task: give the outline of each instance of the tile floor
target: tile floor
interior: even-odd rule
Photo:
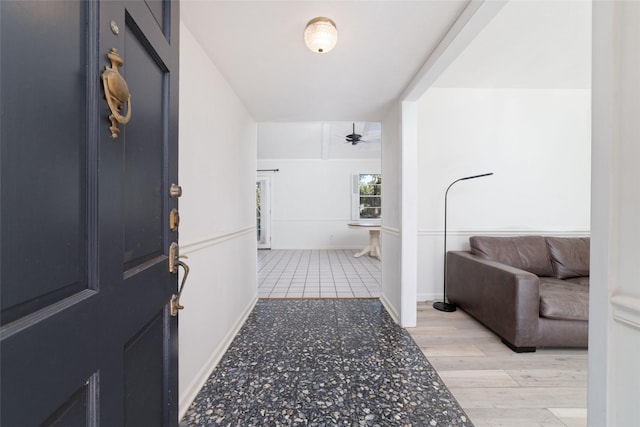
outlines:
[[[180,426],[270,426],[344,426],[353,427],[376,426],[418,427],[441,426],[469,426],[473,425],[406,330],[397,327],[378,299],[303,299],[271,300],[261,299],[257,304],[242,328],[183,418]]]
[[[354,254],[358,250],[258,250],[258,298],[378,298],[381,293],[381,261],[367,255],[355,258]]]

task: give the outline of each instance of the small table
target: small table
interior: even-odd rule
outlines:
[[[354,257],[359,257],[367,253],[371,256],[381,260],[380,235],[381,226],[379,223],[365,222],[361,222],[357,223],[349,223],[348,227],[352,229],[360,229],[369,231],[369,244],[361,251],[355,254],[354,253]]]

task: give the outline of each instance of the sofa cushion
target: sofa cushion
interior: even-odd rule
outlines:
[[[583,276],[579,277],[575,277],[566,279],[563,281],[573,283],[585,286],[589,286],[590,281],[590,277],[588,276]]]
[[[562,279],[577,277],[589,276],[590,248],[590,238],[565,238],[547,237],[546,242],[551,257],[551,261],[555,278]]]
[[[471,253],[480,257],[503,263],[519,269],[524,270],[539,276],[553,276],[553,271],[550,260],[549,253],[544,237],[538,236],[492,237],[483,236],[474,236],[469,238]]]
[[[584,285],[573,283],[568,281],[548,278],[541,278],[539,290],[540,298],[540,316],[551,319],[574,320],[588,320],[589,308],[589,287]]]

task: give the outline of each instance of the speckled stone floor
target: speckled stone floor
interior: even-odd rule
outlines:
[[[320,300],[290,300],[259,300],[247,321],[183,418],[180,426],[351,426],[473,426],[470,421],[407,332],[396,325],[377,299],[351,300],[328,299]]]

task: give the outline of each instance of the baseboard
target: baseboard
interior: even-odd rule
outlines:
[[[400,317],[399,315],[393,306],[386,297],[385,295],[381,295],[380,300],[382,304],[395,322],[400,325]]]
[[[439,301],[443,300],[443,296],[442,294],[438,294],[428,293],[430,294],[424,293],[418,293],[416,297],[418,302]]]
[[[302,245],[297,245],[294,247],[278,247],[273,245],[270,249],[275,250],[301,251],[318,250],[346,250],[361,251],[362,249],[368,243],[364,243],[357,246],[324,246],[318,245],[311,247],[299,247]]]
[[[225,337],[225,338],[212,353],[195,378],[187,388],[183,395],[179,397],[179,421],[183,418],[189,407],[194,400],[221,359],[245,322],[258,300],[257,296],[255,296],[233,327]]]

